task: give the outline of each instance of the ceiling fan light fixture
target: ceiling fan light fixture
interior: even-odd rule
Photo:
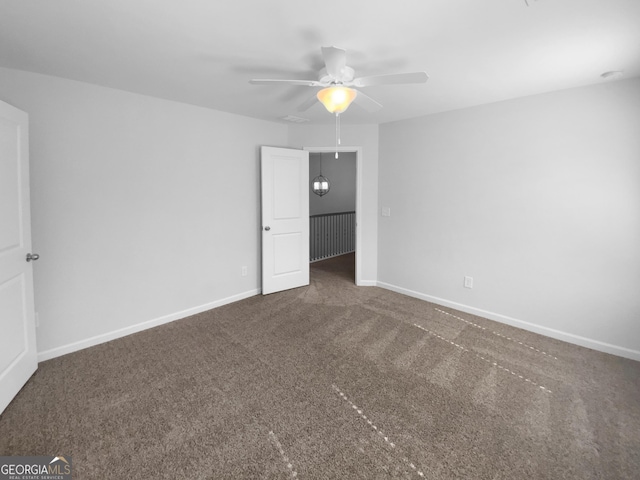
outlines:
[[[322,103],[329,112],[337,114],[344,112],[350,105],[357,96],[357,91],[348,87],[340,86],[332,86],[318,91],[317,96],[318,100]]]

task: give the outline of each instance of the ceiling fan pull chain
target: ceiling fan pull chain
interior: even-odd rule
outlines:
[[[336,147],[335,158],[338,159],[338,146],[340,143],[340,118],[339,113],[336,113]]]

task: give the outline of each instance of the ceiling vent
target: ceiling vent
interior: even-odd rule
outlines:
[[[281,120],[293,123],[304,123],[309,121],[309,119],[304,118],[291,115],[286,115],[288,116],[281,117]]]
[[[609,71],[602,74],[601,73],[601,77],[606,80],[615,80],[619,79],[623,77],[623,72],[621,71]]]

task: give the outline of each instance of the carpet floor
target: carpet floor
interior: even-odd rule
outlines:
[[[353,254],[312,264],[311,285],[268,296],[257,296],[152,329],[41,363],[37,372],[0,417],[0,455],[64,455],[72,458],[74,479],[288,479],[375,479],[379,478],[448,479],[640,479],[640,363],[594,351],[378,288],[355,286]]]

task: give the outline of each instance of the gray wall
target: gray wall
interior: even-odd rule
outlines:
[[[574,89],[383,125],[342,125],[343,144],[362,147],[362,208],[360,214],[363,283],[387,287],[585,345],[640,359],[640,135],[640,79]],[[258,146],[325,147],[335,142],[333,125],[283,125],[42,75],[0,68],[0,98],[30,113],[31,179],[33,247],[43,257],[34,266],[40,357],[48,358],[256,293],[260,287],[259,180]],[[463,289],[462,276],[474,276],[474,289]],[[391,207],[391,217],[380,217],[380,208]],[[240,277],[240,266],[249,266],[248,277]]]
[[[391,208],[391,217],[380,217],[378,278],[383,286],[578,343],[640,359],[640,127],[640,79],[636,79],[562,91],[382,125],[380,129],[379,206]],[[474,278],[474,289],[462,288],[465,274]]]
[[[309,158],[310,162],[309,178],[311,183],[314,177],[320,174],[320,162],[322,158],[322,173],[330,182],[330,192],[321,197],[313,193],[310,187],[310,215],[354,211],[356,207],[356,154],[352,152],[345,152],[339,153],[339,158],[335,159],[335,153],[316,153],[310,152]]]
[[[30,113],[31,194],[33,247],[42,257],[34,266],[36,310],[40,320],[37,339],[41,360],[257,293],[260,286],[259,145],[287,145],[287,126],[68,80],[0,68],[0,99]],[[241,277],[241,266],[248,266],[248,276]]]

